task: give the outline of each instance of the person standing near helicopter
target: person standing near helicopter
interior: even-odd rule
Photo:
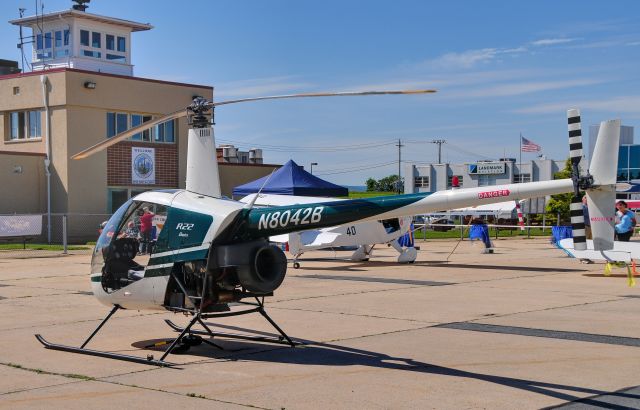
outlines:
[[[151,251],[152,229],[152,223],[154,215],[149,209],[150,208],[145,206],[143,209],[143,214],[140,218],[140,224],[141,246],[141,254],[150,253]]]

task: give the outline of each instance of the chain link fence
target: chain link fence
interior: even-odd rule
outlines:
[[[75,214],[0,214],[0,258],[23,258],[49,256],[56,256],[64,254],[90,254],[99,235],[101,224],[112,216],[108,214]]]

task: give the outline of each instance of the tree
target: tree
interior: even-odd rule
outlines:
[[[377,182],[375,179],[371,178],[368,178],[366,182],[366,190],[370,192],[373,191],[377,191]]]
[[[559,214],[563,220],[570,220],[570,206],[573,195],[573,193],[565,193],[563,194],[552,195],[546,206],[546,212],[554,214]],[[564,169],[554,174],[554,179],[562,179],[571,178],[572,167],[570,157],[566,161]]]
[[[403,190],[403,179],[398,180],[398,175],[391,175],[378,180],[370,178],[366,181],[367,191],[392,192],[398,191],[398,185],[401,193]]]

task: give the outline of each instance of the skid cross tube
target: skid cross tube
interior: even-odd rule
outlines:
[[[294,342],[275,322],[266,312],[264,308],[264,298],[260,299],[256,297],[256,303],[248,302],[240,302],[240,304],[254,306],[254,308],[232,312],[201,314],[196,314],[194,319],[190,321],[186,328],[182,328],[168,319],[164,320],[175,332],[181,332],[180,339],[186,331],[191,334],[231,339],[243,340],[286,345],[293,347],[301,343]],[[239,335],[238,334],[213,332],[206,323],[201,320],[204,319],[226,317],[255,313],[261,314],[278,332],[281,335],[277,338],[269,337]],[[197,330],[191,329],[196,320],[205,330]]]

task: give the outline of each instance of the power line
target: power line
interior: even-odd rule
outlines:
[[[325,172],[313,174],[317,176],[320,175],[330,175],[355,172],[376,168],[380,168],[396,164],[396,161],[389,161],[391,162],[369,165],[371,166],[354,167],[338,169],[325,171]]]
[[[233,144],[240,147],[244,146],[245,147],[260,148],[268,151],[287,152],[335,152],[353,149],[369,149],[392,145],[396,143],[394,142],[367,143],[346,145],[320,146],[294,146],[288,145],[256,144],[243,141],[224,139],[219,139],[218,142],[225,144]]]

